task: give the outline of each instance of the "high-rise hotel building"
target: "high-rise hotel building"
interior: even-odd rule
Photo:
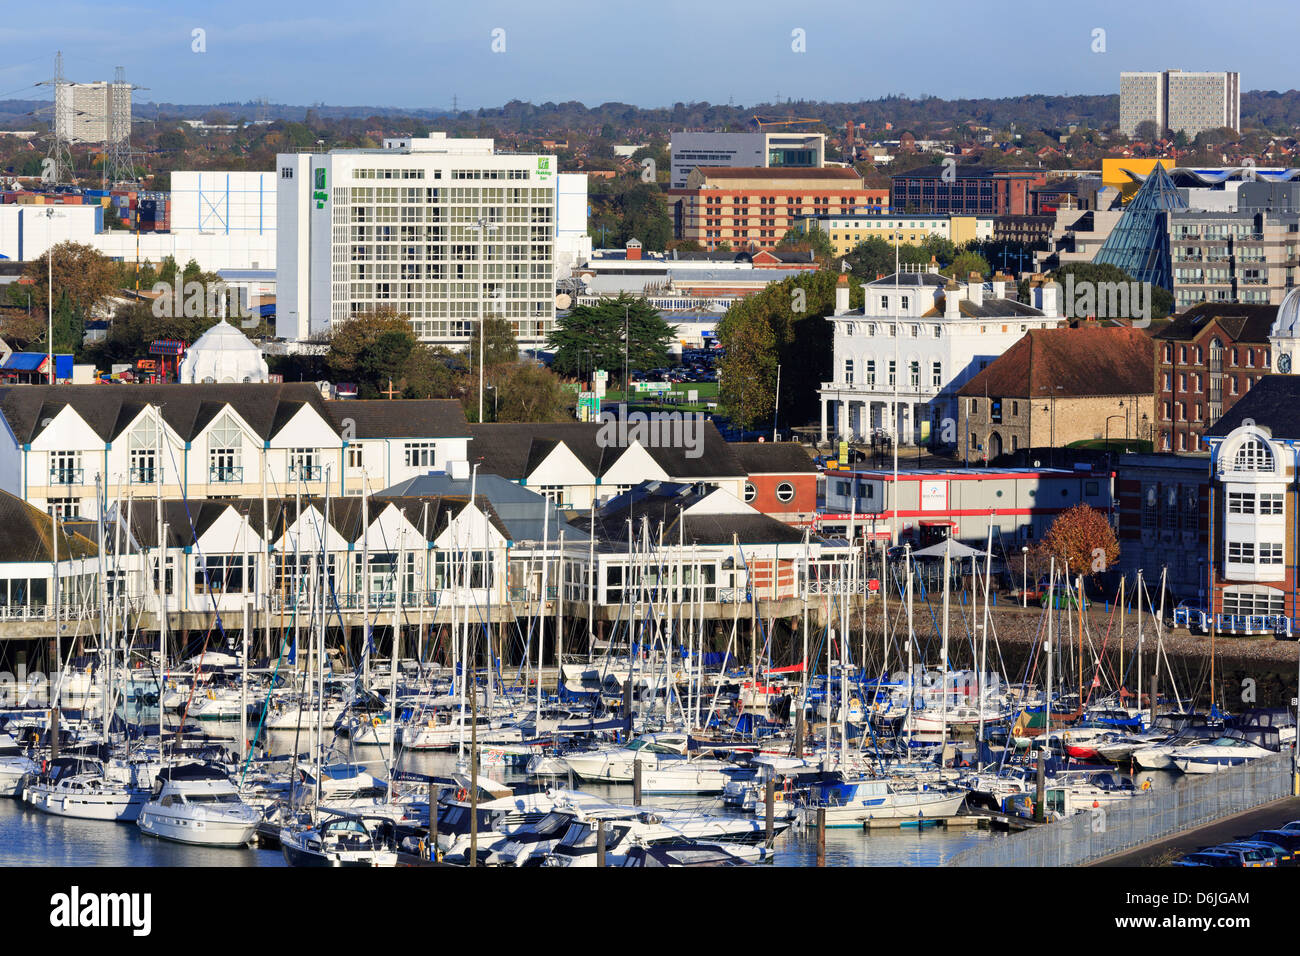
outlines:
[[[1154,122],[1158,134],[1182,131],[1189,139],[1204,131],[1224,127],[1240,130],[1240,80],[1237,72],[1189,72],[1169,70],[1161,72],[1122,72],[1120,80],[1120,133],[1131,138],[1144,120]]]
[[[554,324],[558,173],[554,156],[495,153],[491,139],[454,139],[437,132],[426,138],[386,139],[382,148],[282,154],[277,156],[277,336],[296,342],[323,336],[335,325],[361,313],[389,308],[409,315],[418,338],[428,343],[464,347],[483,315],[500,315],[512,321],[521,348],[542,344]]]

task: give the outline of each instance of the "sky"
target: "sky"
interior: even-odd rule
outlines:
[[[444,109],[492,107],[511,101],[625,102],[648,107],[703,101],[747,105],[789,100],[857,101],[892,95],[958,97],[1117,93],[1121,70],[1238,70],[1243,90],[1297,88],[1294,30],[1300,19],[1294,0],[1180,0],[1179,4],[1100,1],[1060,4],[983,0],[906,2],[799,0],[551,0],[545,3],[496,0],[169,0],[142,2],[43,0],[24,4],[0,25],[0,99],[47,98],[55,52],[63,51],[65,77],[79,81],[111,79],[118,65],[137,86],[136,101],[199,104],[266,99],[273,103]]]

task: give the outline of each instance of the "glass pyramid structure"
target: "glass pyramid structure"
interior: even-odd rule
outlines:
[[[1162,164],[1156,163],[1145,182],[1127,205],[1119,221],[1094,258],[1094,264],[1109,264],[1121,268],[1137,281],[1152,283],[1172,292],[1173,280],[1170,254],[1168,212],[1185,210],[1189,207]]]

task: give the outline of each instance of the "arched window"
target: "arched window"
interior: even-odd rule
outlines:
[[[1258,437],[1250,437],[1238,449],[1234,458],[1232,470],[1236,472],[1272,472],[1275,466],[1272,452],[1267,443]]]

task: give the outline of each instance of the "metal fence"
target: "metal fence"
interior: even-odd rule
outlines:
[[[1292,784],[1292,757],[1288,752],[1250,762],[1245,766],[1194,778],[1185,778],[1169,789],[1147,791],[1106,809],[1085,811],[1055,822],[980,844],[953,857],[948,865],[984,867],[1057,867],[1077,865],[1132,849],[1290,795]]]

